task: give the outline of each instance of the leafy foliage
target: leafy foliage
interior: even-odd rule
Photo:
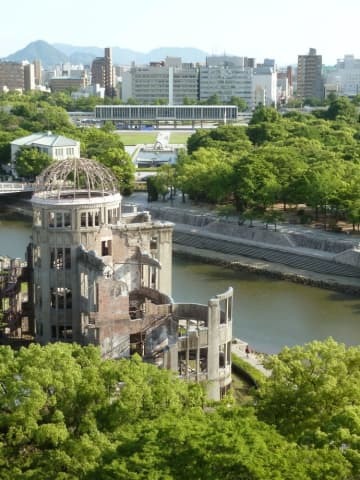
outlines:
[[[321,116],[291,112],[282,116],[274,109],[261,106],[257,107],[247,128],[235,126],[222,126],[212,130],[199,130],[188,139],[188,156],[176,165],[179,188],[194,199],[212,202],[232,202],[240,212],[271,209],[273,204],[281,202],[286,210],[288,204],[306,204],[315,210],[315,217],[320,211],[325,213],[325,225],[336,222],[340,213],[348,215],[349,220],[356,224],[358,216],[355,202],[359,195],[357,186],[360,182],[359,168],[360,162],[360,126],[356,118],[354,104],[347,99],[335,98],[330,101],[329,109]],[[221,187],[217,190],[212,186],[216,184]]]
[[[45,153],[37,150],[33,148],[24,147],[19,150],[16,155],[16,169],[17,173],[20,177],[24,177],[33,179],[45,168],[51,163],[51,158]]]
[[[171,372],[142,362],[136,354],[131,360],[102,360],[97,348],[58,343],[44,347],[34,345],[16,352],[7,347],[0,347],[0,477],[6,479],[46,479],[50,478],[95,480],[120,479],[174,479],[193,478],[211,480],[239,478],[253,480],[283,479],[318,480],[344,480],[350,478],[350,462],[340,449],[322,445],[315,447],[308,445],[300,446],[287,440],[270,425],[258,420],[252,407],[235,407],[229,398],[208,407],[200,384],[178,381]],[[356,430],[356,408],[344,412],[332,420]]]
[[[354,479],[360,474],[359,438],[360,412],[360,347],[346,347],[330,338],[323,342],[314,341],[301,347],[285,348],[276,356],[269,359],[267,365],[272,371],[271,378],[261,385],[258,397],[257,410],[261,419],[270,424],[275,425],[280,433],[299,444],[321,447],[330,446],[343,454],[353,466]]]

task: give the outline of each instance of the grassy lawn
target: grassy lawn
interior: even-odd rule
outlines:
[[[158,133],[157,131],[145,132],[139,131],[141,132],[133,132],[119,133],[120,138],[124,145],[151,144],[155,143]],[[189,132],[170,132],[170,144],[186,144],[188,137],[192,134]]]
[[[188,137],[193,134],[192,133],[182,132],[171,132],[170,137],[170,144],[186,144]]]
[[[127,133],[123,133],[119,134],[121,140],[124,144],[125,146],[129,145],[146,144],[151,144],[155,143],[157,135],[157,133],[155,132],[135,132],[129,133],[131,132]]]

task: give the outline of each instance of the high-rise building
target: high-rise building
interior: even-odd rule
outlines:
[[[248,60],[243,57],[211,56],[206,58],[206,66],[200,67],[200,100],[206,100],[212,96],[217,95],[221,103],[226,103],[230,101],[231,97],[239,97],[246,101],[247,104],[251,109],[254,105],[253,80],[253,68],[246,66]]]
[[[91,68],[91,84],[94,85],[98,84],[101,87],[105,87],[105,64],[104,57],[97,57],[93,60]]]
[[[116,96],[115,83],[114,78],[115,80],[114,66],[113,68],[112,59],[111,48],[105,48],[104,57],[96,57],[92,63],[91,72],[92,77],[91,84],[96,85],[97,84],[105,88],[105,95],[111,97]]]
[[[34,70],[35,84],[36,86],[41,85],[42,85],[41,64],[40,60],[34,60],[33,65],[34,63]]]
[[[34,64],[25,64],[24,67],[24,90],[26,91],[30,91],[35,89],[35,71]]]
[[[298,55],[297,80],[297,96],[302,99],[309,98],[314,98],[323,99],[324,95],[324,91],[322,75],[322,56],[316,54],[316,49],[310,48],[308,55]]]
[[[130,98],[134,98],[139,101],[145,103],[154,103],[160,99],[165,101],[169,104],[182,104],[185,98],[192,100],[198,100],[198,68],[190,63],[182,63],[181,58],[177,57],[166,57],[165,61],[159,62],[152,62],[148,65],[144,66],[137,66],[133,65],[129,71],[123,73],[122,94],[122,98],[125,102]]]
[[[12,62],[0,62],[0,91],[6,90],[24,90],[24,66],[22,63]]]

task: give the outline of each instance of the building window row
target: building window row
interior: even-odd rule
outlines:
[[[48,212],[48,226],[51,228],[71,228],[71,213],[69,212]]]
[[[98,211],[89,211],[85,212],[81,212],[80,217],[80,227],[84,228],[89,227],[99,226],[100,224],[100,212]]]

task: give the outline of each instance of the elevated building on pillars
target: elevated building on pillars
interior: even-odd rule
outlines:
[[[119,358],[138,352],[145,360],[178,372],[180,377],[196,381],[206,381],[209,397],[219,399],[231,383],[232,297],[232,289],[209,300],[208,305],[177,303],[172,301],[172,223],[153,221],[148,211],[138,212],[135,206],[122,206],[122,198],[116,187],[117,182],[108,169],[93,161],[81,158],[56,161],[37,178],[36,191],[32,198],[33,210],[32,254],[29,259],[31,274],[30,296],[33,306],[36,340],[43,344],[56,341],[75,342],[83,345],[94,344],[99,346],[104,357]]]

